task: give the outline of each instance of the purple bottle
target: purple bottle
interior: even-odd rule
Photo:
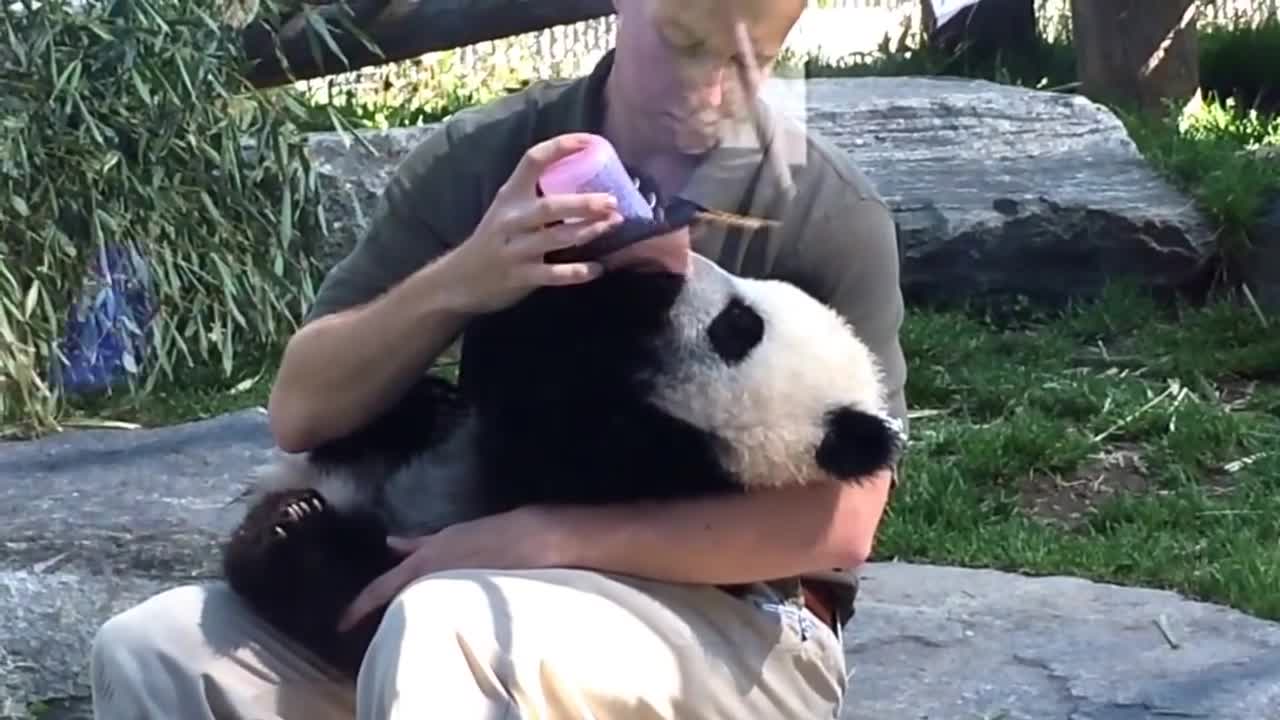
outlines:
[[[649,204],[637,188],[623,166],[612,144],[602,136],[592,135],[587,147],[555,162],[544,172],[539,181],[540,188],[546,195],[561,194],[607,192],[617,198],[619,213],[626,219],[653,220],[653,212]]]

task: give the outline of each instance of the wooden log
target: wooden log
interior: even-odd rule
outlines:
[[[1199,63],[1196,20],[1199,0],[1072,0],[1072,22],[1081,92],[1095,101],[1120,104],[1148,114],[1162,114],[1167,101],[1182,103],[1194,96],[1199,86]]]
[[[300,11],[281,22],[265,17],[256,18],[242,30],[243,45],[251,63],[245,77],[257,87],[267,87],[389,63],[435,52],[606,16],[613,13],[612,0],[378,0],[349,0],[311,7],[308,14]],[[349,30],[357,27],[365,38]]]

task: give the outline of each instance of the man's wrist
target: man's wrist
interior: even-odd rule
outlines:
[[[532,567],[593,567],[591,547],[597,550],[606,539],[588,530],[586,524],[591,521],[591,513],[583,508],[567,506],[531,506],[521,508],[512,512],[520,513],[525,540],[522,544],[526,564]],[[592,541],[588,543],[581,541],[585,537],[591,537]],[[595,508],[597,513],[603,508]]]
[[[455,269],[451,259],[455,251],[451,250],[415,271],[407,280],[404,289],[412,307],[410,314],[419,322],[442,322],[459,330],[475,314],[476,303],[473,292]]]

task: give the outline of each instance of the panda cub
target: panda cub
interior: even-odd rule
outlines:
[[[886,407],[879,368],[872,354],[836,312],[785,281],[741,279],[696,254],[687,275],[639,268],[614,270],[586,284],[541,288],[507,310],[475,319],[465,333],[459,385],[427,375],[386,413],[355,433],[308,453],[286,457],[251,490],[250,511],[225,546],[224,567],[229,584],[268,622],[353,677],[381,617],[381,610],[347,633],[337,633],[338,618],[367,584],[399,562],[384,542],[388,535],[424,535],[462,521],[533,503],[598,503],[697,496],[817,482],[852,482],[896,461],[905,440]]]

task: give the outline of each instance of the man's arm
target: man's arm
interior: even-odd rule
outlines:
[[[530,506],[453,525],[435,534],[412,538],[392,538],[388,544],[408,557],[366,587],[344,613],[339,628],[348,629],[374,609],[390,601],[415,579],[434,573],[463,568],[518,569],[549,567],[578,567],[674,582],[709,584],[741,584],[860,566],[869,556],[891,484],[887,470],[867,478],[861,483],[770,489],[742,495],[600,507],[564,506]]]
[[[320,317],[300,329],[287,344],[269,402],[270,427],[278,445],[286,452],[300,452],[350,431],[391,402],[443,351],[463,327],[465,315],[450,293],[447,255],[411,274],[408,278],[368,303]]]
[[[723,584],[747,583],[860,566],[870,555],[890,488],[889,471],[882,471],[856,484],[829,484],[755,492],[749,494],[683,501],[597,508],[555,508],[534,510],[536,531],[530,552],[543,554],[532,559],[533,564],[579,566],[676,582]]]
[[[446,162],[447,138],[441,131],[430,137],[393,176],[381,198],[373,224],[348,255],[327,274],[304,324],[287,343],[269,401],[270,428],[278,445],[287,452],[300,452],[344,434],[364,422],[406,388],[454,339],[465,323],[448,266],[449,246],[439,231],[420,213],[417,184],[429,163]]]
[[[271,428],[281,449],[295,452],[309,449],[362,425],[421,375],[473,315],[505,307],[542,285],[580,283],[600,273],[598,262],[544,263],[546,253],[587,242],[619,223],[615,199],[603,192],[539,198],[535,188],[538,176],[553,162],[581,148],[588,136],[568,133],[538,143],[518,157],[513,171],[491,199],[479,195],[487,180],[464,175],[466,169],[448,156],[450,132],[443,128],[433,133],[401,166],[384,193],[375,224],[350,255],[328,274],[310,313],[311,320],[289,341],[270,401]],[[424,198],[452,213],[449,222],[434,221],[423,208]],[[583,223],[556,223],[569,218],[584,218]],[[465,140],[483,147],[482,137]]]

